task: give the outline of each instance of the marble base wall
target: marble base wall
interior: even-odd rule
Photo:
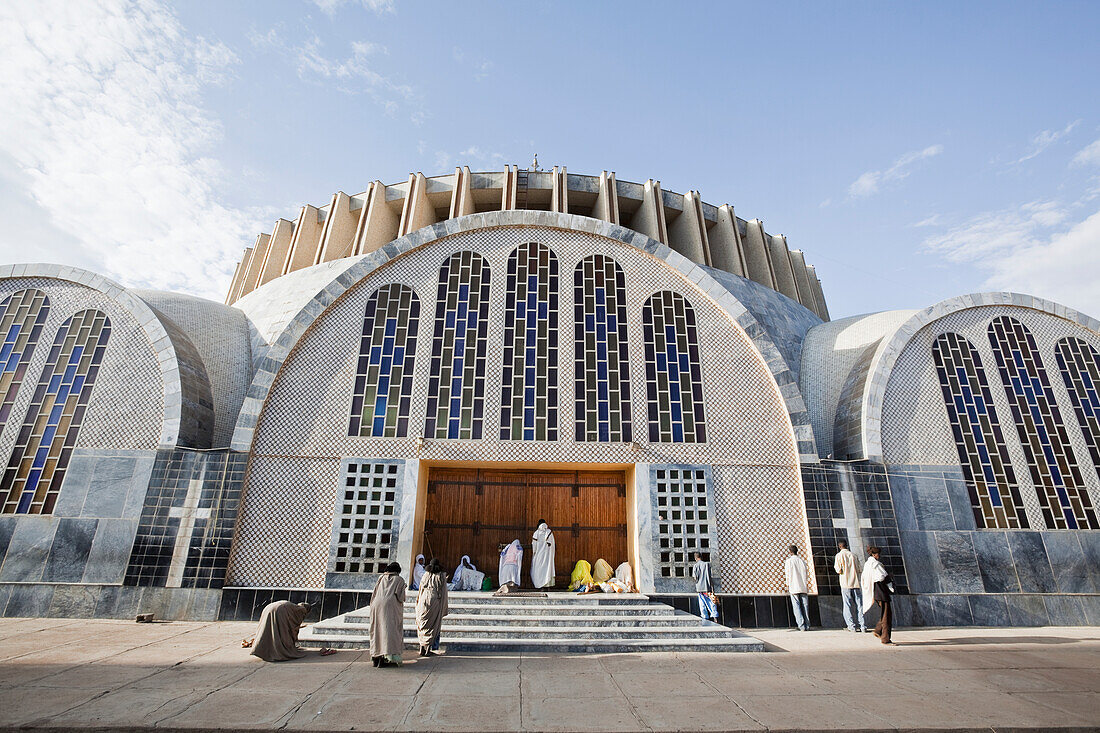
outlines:
[[[1010,627],[1100,625],[1100,594],[1032,594],[1028,593],[978,594],[946,594],[897,595],[894,599],[893,611],[895,627],[966,626]],[[827,628],[843,628],[842,601],[839,596],[821,596],[819,602],[822,625]],[[869,626],[878,620],[878,611],[873,609],[865,615]]]
[[[131,619],[139,613],[153,613],[157,619],[169,620],[208,621],[217,620],[222,595],[219,589],[145,587],[86,584],[0,583],[0,617],[29,617]]]

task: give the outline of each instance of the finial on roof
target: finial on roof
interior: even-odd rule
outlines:
[[[533,161],[531,165],[530,170],[534,171],[538,171],[539,169],[538,161],[537,156],[537,152],[534,155]]]

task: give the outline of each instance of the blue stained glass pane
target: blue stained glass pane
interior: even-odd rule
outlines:
[[[9,341],[9,342],[4,343],[2,348],[0,348],[0,361],[5,362],[6,363],[11,355],[15,344]],[[4,371],[9,371],[14,368],[14,363],[9,367],[6,365]]]

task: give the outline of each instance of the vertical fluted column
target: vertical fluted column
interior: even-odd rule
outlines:
[[[345,192],[340,191],[333,195],[325,224],[320,247],[316,263],[326,262],[345,257],[350,256],[354,245],[354,238],[359,216],[351,211],[351,199]]]
[[[668,236],[665,221],[662,193],[659,181],[648,179],[644,185],[642,204],[632,217],[628,227],[662,243],[668,244]]]
[[[265,233],[261,233],[257,237],[256,241],[253,247],[253,253],[241,284],[241,289],[239,298],[253,291],[258,285],[259,275],[270,244],[271,236]]]
[[[289,220],[280,218],[276,221],[265,257],[261,265],[258,287],[282,275],[286,266],[295,224]]]
[[[284,274],[302,269],[313,265],[316,259],[317,250],[323,228],[319,210],[314,206],[307,204],[302,208],[294,229],[294,235],[291,245]]]
[[[736,216],[733,206],[726,204],[718,208],[716,225],[708,232],[708,238],[712,262],[712,266],[732,273],[742,277],[747,277],[742,250],[741,238],[738,229]]]
[[[375,251],[398,236],[399,217],[386,203],[386,186],[379,181],[373,181],[365,195],[365,199],[356,236],[355,254],[367,254]]]
[[[455,168],[454,183],[448,218],[455,218],[471,214],[475,212],[471,180],[471,172],[469,167]]]
[[[807,265],[807,269],[809,273],[811,284],[819,310],[817,315],[825,321],[830,321],[829,311],[820,280],[817,276],[815,267],[812,265]]]
[[[776,291],[800,303],[799,294],[788,252],[785,237],[779,236],[765,235],[768,246],[776,282]]]
[[[799,250],[789,250],[789,255],[800,297],[800,302],[806,307],[817,314],[819,311],[807,271],[803,253]]]
[[[552,170],[551,179],[552,184],[551,199],[551,211],[562,213],[569,213],[568,208],[568,196],[567,171],[565,166],[554,166]]]
[[[612,224],[619,224],[619,214],[616,181],[614,172],[603,171],[599,178],[599,189],[593,209],[593,217]]]
[[[399,237],[426,226],[436,223],[438,220],[427,196],[427,180],[423,173],[410,174],[408,194],[406,198],[398,231]]]
[[[755,219],[747,222],[746,231],[743,241],[746,266],[749,279],[773,289],[777,288],[769,258],[763,226],[761,220]]]
[[[674,250],[696,263],[710,265],[710,258],[708,252],[707,234],[703,217],[699,195],[694,191],[689,191],[683,195],[682,212],[672,223],[668,228],[669,246]]]

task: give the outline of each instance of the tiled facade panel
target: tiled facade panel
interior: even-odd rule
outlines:
[[[1067,337],[1059,341],[1056,347],[1057,362],[1072,404],[1090,456],[1097,471],[1100,472],[1100,353],[1082,339]]]
[[[125,578],[125,585],[182,587],[189,588],[220,588],[224,583],[240,501],[246,455],[227,451],[201,452],[176,449],[158,451]]]
[[[1016,400],[1010,399],[1002,381],[988,332],[991,323],[997,318],[1008,317],[1025,326],[1031,335],[1046,372],[1058,370],[1057,343],[1067,337],[1078,338],[1094,348],[1100,348],[1100,336],[1071,321],[1034,309],[1017,306],[980,306],[952,312],[920,329],[910,340],[896,361],[888,380],[883,402],[881,432],[883,453],[887,466],[960,466],[958,448],[944,404],[944,397],[933,356],[933,344],[942,333],[954,333],[968,341],[981,361],[990,387],[991,407],[1001,422],[1002,433],[1017,483],[1028,526],[1032,528],[1047,527],[1047,522],[1039,501],[1039,495],[1018,430],[1014,429]],[[1062,412],[1071,422],[1064,425],[1066,441],[1077,461],[1086,461],[1086,470],[1078,470],[1094,508],[1100,493],[1100,480],[1092,466],[1088,447],[1076,420]],[[1072,403],[1063,379],[1057,376],[1047,383],[1054,402],[1068,411]],[[965,489],[965,482],[960,471],[960,487]]]
[[[70,281],[36,277],[0,280],[0,298],[27,288],[43,291],[50,301],[50,309],[42,329],[39,347],[35,349],[25,371],[27,384],[15,396],[8,418],[0,427],[0,460],[8,461],[35,391],[32,387],[42,373],[50,354],[47,344],[52,344],[58,329],[78,312],[89,309],[101,311],[111,323],[110,347],[104,353],[93,395],[88,405],[75,447],[113,450],[124,449],[155,449],[158,445],[165,417],[164,383],[156,355],[144,330],[131,313],[105,294]]]
[[[437,297],[424,436],[430,438],[479,439],[483,436],[490,274],[484,258],[469,250],[451,255],[440,269]]]
[[[25,379],[28,364],[41,336],[42,329],[49,312],[49,300],[41,290],[27,289],[9,295],[0,306],[0,336],[3,340],[0,350],[0,425],[6,423],[20,386]]]
[[[653,295],[643,307],[642,320],[646,359],[646,371],[649,438],[650,442],[706,442],[706,433],[698,338],[694,310],[682,295],[670,292],[660,292]]]
[[[381,287],[367,300],[350,417],[349,436],[403,438],[408,434],[409,412],[412,394],[420,308],[419,298],[411,288],[396,283]]]
[[[558,415],[559,285],[558,258],[547,245],[532,241],[518,246],[508,258],[506,289],[506,309],[504,317],[504,347],[500,421],[500,436],[502,440],[523,440],[556,441],[558,436]]]
[[[463,233],[439,240],[371,273],[319,316],[292,350],[273,383],[257,427],[230,572],[230,584],[321,588],[325,579],[341,457],[489,462],[493,461],[728,464],[730,471],[742,470],[730,505],[747,514],[768,515],[776,505],[801,507],[797,452],[784,400],[750,339],[707,297],[675,270],[634,247],[574,231],[515,227]],[[436,303],[441,268],[452,255],[469,250],[483,257],[490,272],[484,420],[487,425],[501,425],[501,396],[506,347],[507,277],[509,256],[534,240],[556,256],[560,272],[573,273],[583,259],[600,254],[615,261],[624,270],[629,366],[632,375],[645,374],[645,354],[641,325],[642,306],[656,292],[677,292],[695,311],[703,392],[712,403],[737,406],[707,416],[706,443],[631,445],[625,442],[575,441],[574,430],[560,431],[557,442],[501,439],[494,429],[479,440],[446,440],[427,435],[421,445],[413,432],[405,439],[348,436],[346,417],[350,413],[363,314],[368,296],[381,286],[396,282],[413,288],[424,304]],[[419,338],[410,418],[415,425],[427,415],[434,338]],[[807,542],[800,507],[792,515],[776,510],[783,534]],[[574,282],[568,277],[559,285],[558,304],[566,314],[575,308]],[[576,425],[576,403],[569,398],[558,402],[558,425]],[[558,344],[575,344],[575,318],[559,321]],[[770,567],[764,580],[746,567],[735,582],[747,586],[773,583]],[[631,424],[648,424],[645,402],[631,400]],[[761,551],[741,549],[742,558]],[[716,487],[714,503],[724,500]]]
[[[980,356],[970,342],[954,333],[940,334],[933,346],[933,355],[963,470],[967,478],[975,519],[979,527],[1010,528],[1027,528],[1028,524],[1003,434]]]
[[[62,325],[58,331],[6,470],[0,483],[1,511],[5,513],[34,514],[50,514],[53,510],[87,407],[111,333],[111,324],[104,313],[91,309],[78,312]]]
[[[1029,330],[1017,320],[1006,316],[994,318],[988,329],[989,338],[1012,410],[1019,436],[1038,495],[1046,527],[1052,529],[1100,528],[1078,464],[1035,341]]]
[[[574,383],[575,393],[575,437],[577,441],[630,442],[633,438],[630,405],[631,401],[626,304],[626,280],[622,269],[612,258],[602,255],[593,255],[582,261],[574,271],[575,355]]]

